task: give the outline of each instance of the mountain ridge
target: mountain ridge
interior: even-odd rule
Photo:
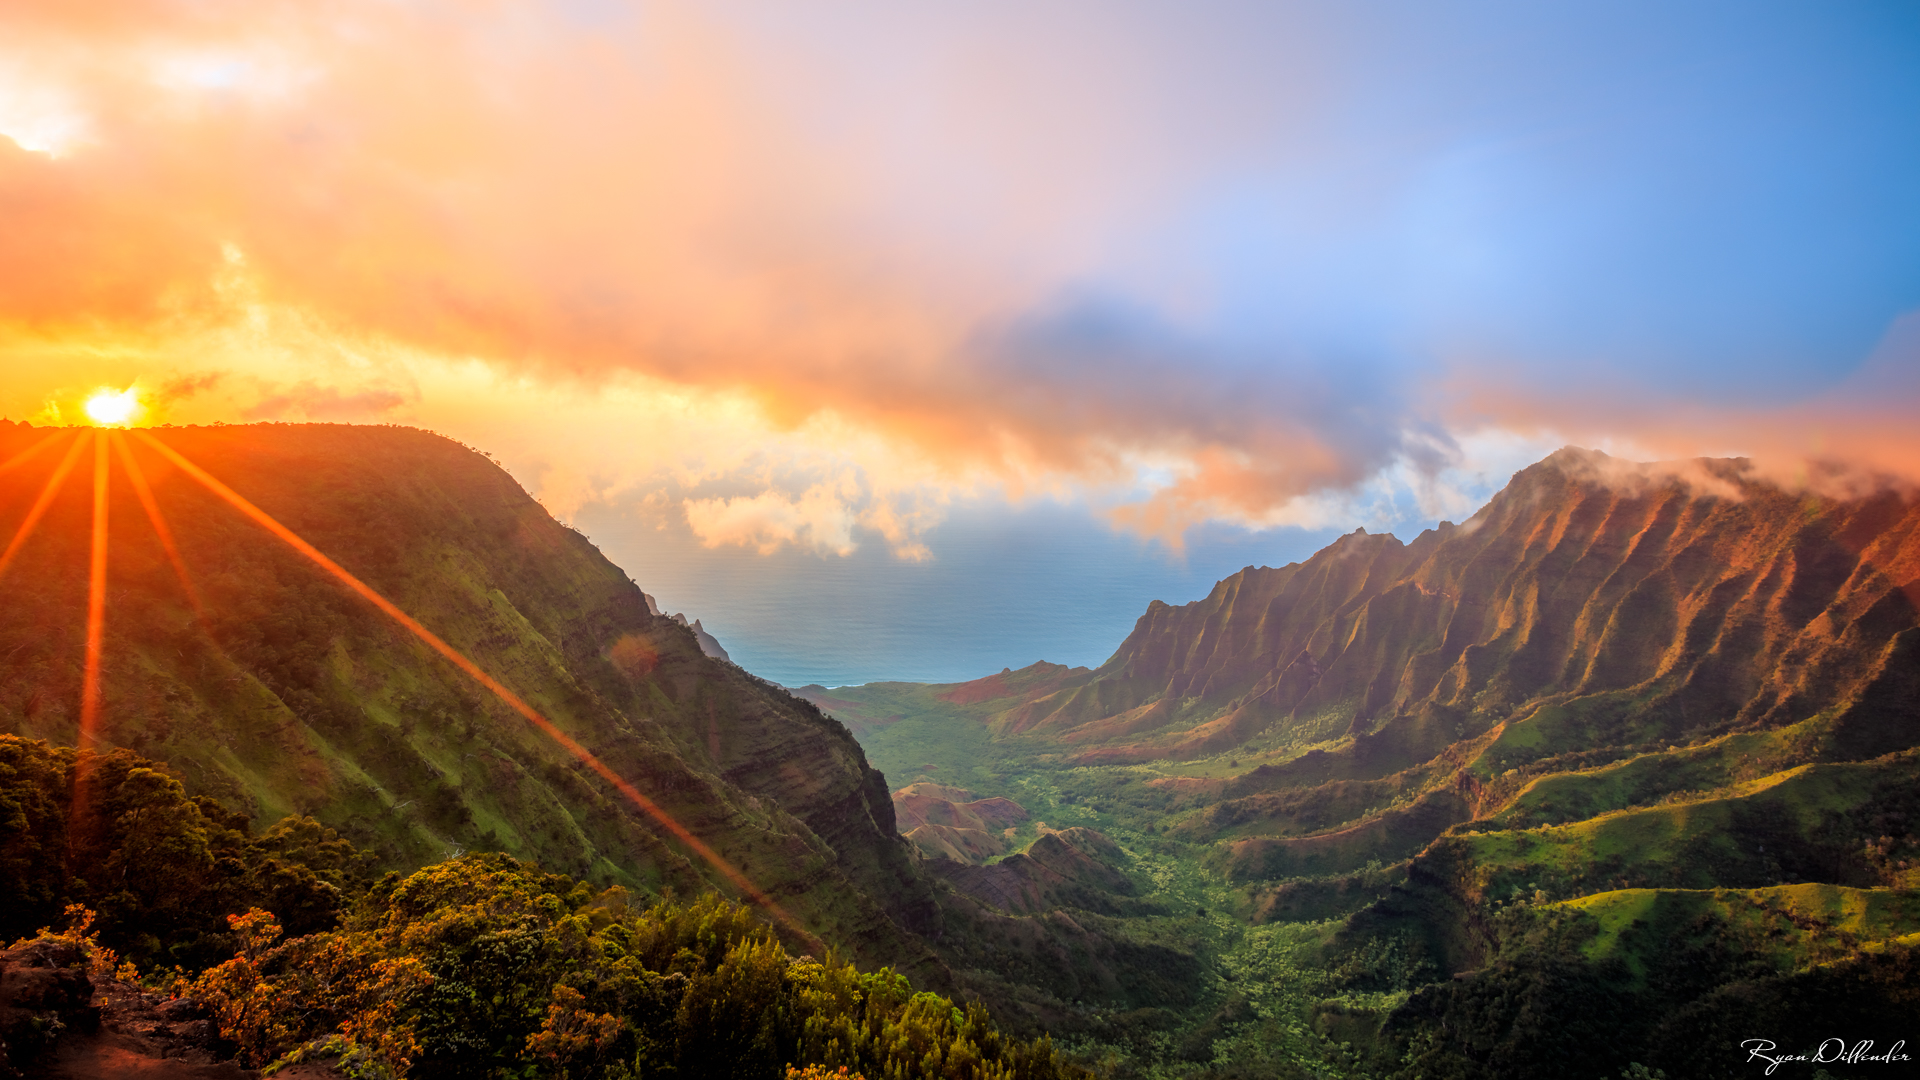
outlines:
[[[656,614],[642,590],[578,533],[555,521],[489,458],[418,429],[332,425],[249,425],[148,431],[318,547],[506,685],[726,859],[808,929],[871,964],[895,963],[932,986],[949,978],[918,933],[937,932],[939,910],[896,833],[886,784],[842,725],[776,687],[706,654],[693,628]],[[124,471],[109,472],[109,537],[100,740],[167,762],[187,788],[258,820],[309,812],[394,868],[409,869],[464,849],[497,848],[603,883],[738,892],[730,879],[600,779],[593,770],[385,616],[136,441],[128,438],[198,595],[185,591]],[[55,493],[3,582],[10,601],[0,619],[0,731],[71,745],[77,740],[87,604],[88,485],[74,477]],[[0,529],[13,532],[53,470],[57,450],[0,476]],[[0,424],[0,460],[43,441],[93,438],[92,432]]]
[[[960,705],[994,704],[985,723],[998,735],[1042,734],[1080,750],[1082,763],[1180,759],[1230,748],[1283,719],[1298,727],[1338,715],[1347,725],[1329,737],[1361,736],[1424,709],[1507,719],[1516,707],[1663,682],[1659,706],[1736,723],[1766,723],[1871,689],[1880,652],[1911,617],[1920,589],[1920,535],[1913,507],[1891,491],[1854,504],[1794,495],[1744,477],[1738,461],[1690,463],[1694,468],[1632,471],[1595,452],[1566,449],[1523,471],[1467,523],[1428,530],[1409,543],[1356,530],[1300,564],[1245,569],[1219,582],[1206,598],[1177,607],[1154,600],[1110,659],[1092,670],[1042,665],[941,688],[937,696]],[[1570,610],[1552,610],[1555,593],[1577,593],[1591,586],[1592,597]],[[1799,516],[1836,513],[1845,519],[1792,526]],[[1695,475],[1712,483],[1697,497]],[[1545,503],[1543,521],[1526,519]],[[1676,731],[1693,726],[1676,714]]]

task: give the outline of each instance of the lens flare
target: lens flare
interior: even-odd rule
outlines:
[[[122,391],[103,389],[92,395],[84,404],[84,411],[94,425],[101,426],[127,426],[145,411],[135,387],[131,386]]]
[[[58,464],[17,530],[11,541],[0,555],[0,575],[4,575],[15,557],[51,505],[61,486],[87,444],[83,439],[75,438],[67,453]]]
[[[205,606],[187,568],[146,477],[120,433],[114,433],[112,437],[113,446],[138,499],[144,510],[202,628],[211,634],[211,622]]]
[[[101,665],[104,646],[108,549],[109,545],[109,449],[107,432],[94,432],[94,456],[93,509],[86,646],[82,696],[79,720],[79,743],[83,746],[96,741],[101,707]]]

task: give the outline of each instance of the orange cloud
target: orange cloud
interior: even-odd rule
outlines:
[[[408,403],[408,396],[389,390],[363,390],[356,393],[344,393],[336,387],[323,387],[307,382],[283,391],[269,394],[242,412],[247,420],[277,420],[292,416],[315,421],[363,421],[381,416]]]
[[[191,399],[218,386],[226,376],[225,372],[202,372],[175,374],[164,379],[148,396],[156,405],[166,405]]]
[[[1504,384],[1482,377],[1463,377],[1452,390],[1452,410],[1458,423],[1496,426],[1581,445],[1609,448],[1619,454],[1646,460],[1718,456],[1749,457],[1758,476],[1794,489],[1808,488],[1846,497],[1885,486],[1920,486],[1920,430],[1912,420],[1920,406],[1920,312],[1897,319],[1873,353],[1852,375],[1828,390],[1799,401],[1773,405],[1720,406],[1587,389],[1580,393],[1547,393],[1514,380]]]
[[[902,556],[915,557],[940,500],[892,496],[986,477],[1016,493],[1067,483],[1121,491],[1120,524],[1174,540],[1197,519],[1286,522],[1394,467],[1428,479],[1461,459],[1458,432],[1494,427],[1685,454],[1718,448],[1777,456],[1785,473],[1815,455],[1854,457],[1875,469],[1919,476],[1914,436],[1892,417],[1862,422],[1854,404],[1782,411],[1649,409],[1639,402],[1568,401],[1485,386],[1427,403],[1420,374],[1295,361],[1261,366],[1211,354],[1176,333],[1056,299],[1101,264],[1105,231],[1196,170],[1151,142],[1172,129],[1201,142],[1293,122],[1285,93],[1248,102],[1245,116],[1193,124],[1176,96],[1140,91],[1139,69],[1162,61],[1124,29],[1085,37],[1069,87],[1047,47],[960,30],[921,52],[927,117],[896,109],[851,76],[802,64],[779,36],[742,32],[695,3],[609,9],[593,23],[513,0],[427,4],[261,2],[193,5],[25,0],[0,9],[0,95],[30,104],[0,111],[0,125],[76,133],[52,154],[0,141],[0,333],[181,358],[187,344],[291,319],[335,344],[342,372],[369,341],[556,384],[614,385],[630,374],[752,402],[770,438],[829,415],[872,438],[867,465],[909,455],[927,468],[883,497],[783,490],[686,502],[689,521],[706,542],[850,550],[855,525],[878,530]],[[423,400],[379,371],[287,378],[284,355],[269,379],[234,345],[226,387],[271,384],[240,415],[360,419],[401,415]],[[1299,46],[1283,67],[1309,79],[1316,61]],[[572,502],[607,487],[574,469]],[[836,96],[864,104],[857,124],[829,107]],[[212,388],[187,381],[170,393],[182,400]]]
[[[786,544],[810,547],[823,553],[847,555],[856,547],[851,533],[855,516],[838,494],[819,484],[793,499],[771,489],[751,497],[717,498],[687,501],[684,509],[693,532],[708,547],[735,544],[754,546],[763,554],[769,554]]]

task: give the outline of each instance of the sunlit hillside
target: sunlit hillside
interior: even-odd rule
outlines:
[[[883,784],[844,730],[783,691],[702,653],[690,629],[651,613],[642,590],[580,535],[559,524],[482,453],[415,429],[313,425],[166,429],[151,437],[240,494],[536,710],[544,729],[350,586],[216,494],[147,442],[122,435],[152,507],[116,452],[96,471],[91,430],[0,426],[0,529],[19,540],[0,579],[9,600],[0,619],[0,730],[68,745],[129,748],[164,762],[190,790],[265,825],[289,814],[312,815],[391,868],[409,869],[465,851],[504,851],[592,881],[644,889],[754,888],[791,911],[796,944],[822,937],[871,963],[896,963],[938,982],[939,964],[911,931],[935,915],[896,838]],[[81,730],[87,688],[91,549],[105,553],[95,717]],[[107,532],[98,548],[93,527],[94,476],[105,477]],[[9,916],[15,923],[58,916],[58,906]],[[652,814],[595,769],[632,784]]]

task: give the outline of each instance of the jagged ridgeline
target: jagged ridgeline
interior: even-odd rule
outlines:
[[[1467,523],[1428,531],[1411,543],[1357,531],[1299,565],[1245,570],[1220,582],[1206,599],[1178,607],[1155,602],[1109,662],[1090,672],[1068,673],[1011,701],[974,684],[949,695],[995,701],[991,724],[999,733],[1047,735],[1087,764],[1189,759],[1236,747],[1269,732],[1356,739],[1349,756],[1375,773],[1428,760],[1442,748],[1504,723],[1498,759],[1516,764],[1595,745],[1641,744],[1797,721],[1832,708],[1850,747],[1862,754],[1912,743],[1911,678],[1915,668],[1914,602],[1920,598],[1920,513],[1894,492],[1848,502],[1790,493],[1742,479],[1737,463],[1702,461],[1683,469],[1646,473],[1595,454],[1564,451],[1527,470]]]
[[[555,521],[492,460],[443,437],[400,427],[260,425],[161,429],[151,433],[306,539],[496,677],[713,848],[823,940],[938,986],[945,972],[914,934],[939,916],[895,831],[886,786],[844,728],[807,703],[702,652],[690,628],[653,614],[639,587],[579,534]],[[308,813],[390,867],[414,868],[461,850],[499,849],[576,877],[643,889],[733,887],[568,752],[374,607],[134,438],[128,438],[200,603],[196,608],[117,457],[112,459],[100,742],[161,761],[189,790],[262,823]],[[76,742],[85,658],[94,457],[85,452],[0,581],[0,731],[71,746]],[[79,433],[0,423],[0,462],[52,438],[37,454],[0,474],[0,535],[11,540]]]
[[[957,685],[882,684],[801,691],[858,730],[874,762],[897,781],[903,814],[937,783],[965,793],[910,834],[955,888],[999,910],[1090,907],[1036,876],[1074,827],[1098,829],[1121,846],[1107,862],[1148,887],[1103,898],[1109,911],[1232,909],[1240,929],[1188,916],[1180,932],[1210,943],[1222,974],[1198,1005],[1217,1051],[1275,1018],[1378,1049],[1381,1072],[1417,1047],[1415,1071],[1430,1076],[1550,1075],[1569,1060],[1562,1030],[1580,1015],[1611,1028],[1578,1051],[1615,1070],[1642,1051],[1691,1077],[1739,1065],[1729,1016],[1771,1027],[1783,1045],[1847,1009],[1913,1014],[1920,1001],[1898,994],[1920,921],[1920,506],[1907,491],[1859,489],[1850,497],[1780,489],[1728,459],[1642,466],[1566,449],[1525,470],[1467,522],[1427,531],[1411,542],[1356,531],[1298,565],[1243,569],[1189,605],[1152,604],[1110,660],[1093,670],[1044,663]],[[971,812],[1003,798],[1046,827]],[[1310,976],[1259,960],[1285,939]],[[1181,889],[1167,868],[1197,865],[1212,875]],[[1028,842],[1031,867],[1000,855]],[[1862,1032],[1884,1044],[1908,1031]]]

